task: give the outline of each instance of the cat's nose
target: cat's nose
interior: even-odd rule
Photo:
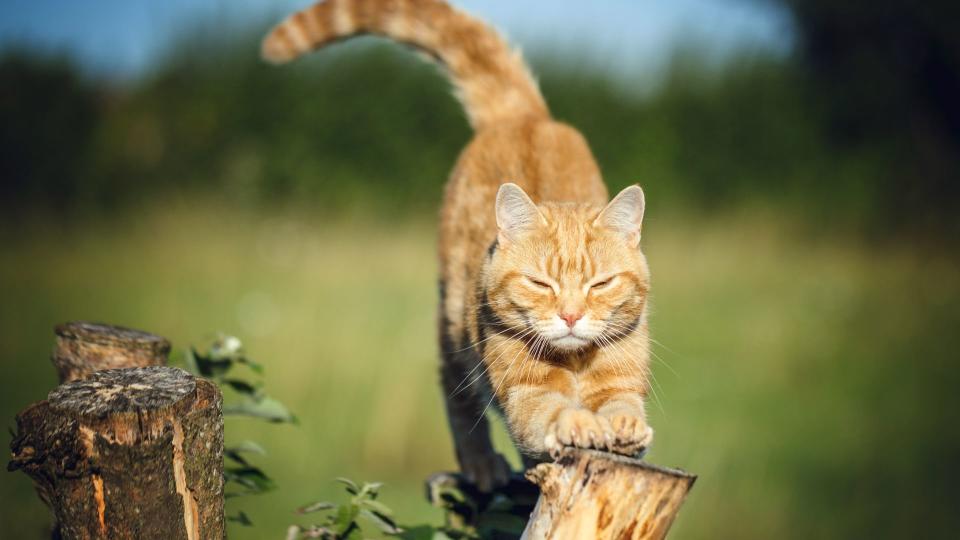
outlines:
[[[565,321],[568,327],[573,328],[576,323],[583,315],[582,313],[562,313],[558,316]]]

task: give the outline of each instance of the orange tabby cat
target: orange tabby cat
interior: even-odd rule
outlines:
[[[279,64],[343,38],[361,34],[381,35],[416,47],[446,66],[476,134],[459,158],[447,185],[441,215],[440,231],[442,380],[458,459],[465,475],[485,491],[507,480],[509,466],[491,446],[485,412],[492,402],[504,413],[514,441],[526,457],[535,460],[563,445],[635,453],[647,446],[653,435],[645,420],[644,399],[647,391],[648,337],[646,313],[649,272],[639,244],[645,196],[638,186],[627,187],[607,205],[608,194],[586,141],[575,129],[552,120],[539,89],[522,59],[491,28],[438,0],[327,0],[295,14],[276,27],[263,42],[263,57]]]

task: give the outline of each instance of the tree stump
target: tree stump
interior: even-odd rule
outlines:
[[[567,449],[562,451],[555,462],[539,464],[527,473],[527,477],[541,488],[541,496],[521,538],[529,540],[623,539],[652,540],[664,538],[696,477],[681,471],[657,467],[635,459],[592,450]]]
[[[52,360],[58,372],[61,383],[82,379],[97,371],[108,369],[165,365],[171,347],[170,342],[163,338],[146,332],[117,326],[84,322],[72,322],[59,325],[55,328],[56,340]]]
[[[50,392],[47,400],[32,405],[17,415],[17,434],[11,444],[13,457],[7,469],[20,469],[33,478],[41,495],[55,513],[62,539],[162,539],[183,540],[220,539],[224,537],[223,483],[222,464],[223,447],[222,398],[215,385],[175,367],[146,367],[99,371],[82,380],[67,383]]]

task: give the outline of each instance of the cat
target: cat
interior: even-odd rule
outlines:
[[[510,466],[491,444],[485,411],[492,405],[503,414],[514,442],[529,465],[568,445],[636,455],[650,444],[653,433],[646,420],[644,401],[648,392],[649,352],[647,309],[650,273],[639,244],[646,199],[640,186],[628,186],[610,201],[600,171],[583,136],[576,129],[553,120],[536,82],[519,53],[513,51],[492,28],[439,0],[326,0],[294,14],[274,28],[262,42],[262,56],[272,63],[283,63],[331,43],[360,34],[375,34],[412,46],[444,65],[475,134],[457,160],[445,189],[439,225],[441,379],[457,458],[464,476],[485,492],[508,481]]]

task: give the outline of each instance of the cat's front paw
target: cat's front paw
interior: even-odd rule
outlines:
[[[607,417],[612,431],[612,438],[607,447],[612,452],[632,456],[639,454],[651,444],[653,436],[653,431],[644,418],[638,416],[626,414],[614,414]]]
[[[554,453],[565,446],[584,448],[606,449],[613,437],[612,427],[607,419],[589,410],[583,409],[568,408],[561,411],[557,418],[548,428],[544,443],[547,450]]]
[[[509,464],[501,454],[493,451],[480,452],[466,456],[461,460],[461,471],[465,479],[476,486],[479,491],[488,493],[499,487],[506,485],[510,479],[511,471]]]

